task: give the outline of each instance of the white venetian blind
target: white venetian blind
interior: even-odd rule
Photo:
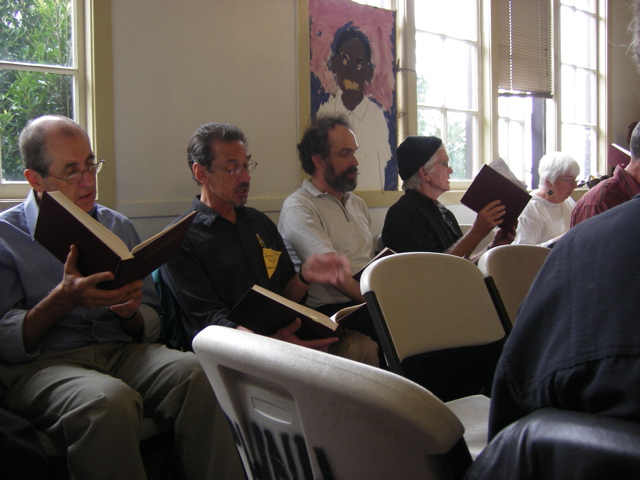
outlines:
[[[493,16],[497,30],[499,73],[499,89],[506,92],[517,93],[528,93],[534,96],[550,98],[553,96],[553,52],[552,9],[550,0],[492,0]]]

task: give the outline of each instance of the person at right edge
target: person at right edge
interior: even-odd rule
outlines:
[[[521,307],[520,312],[498,365],[494,381],[489,424],[489,439],[494,438],[503,428],[534,411],[550,407],[640,422],[640,299],[640,256],[637,251],[640,240],[640,195],[630,200],[571,228],[555,246],[540,271]],[[640,66],[640,4],[635,2],[634,38],[632,45],[636,64]],[[637,471],[626,478],[637,478]]]

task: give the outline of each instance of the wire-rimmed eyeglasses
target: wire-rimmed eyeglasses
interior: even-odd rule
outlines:
[[[212,163],[209,165],[225,172],[231,176],[237,176],[241,175],[245,170],[249,174],[257,169],[258,163],[254,161],[251,161],[246,164],[242,166],[238,166],[234,168],[230,169],[223,168],[218,166]]]
[[[101,171],[102,167],[105,162],[105,160],[98,157],[94,157],[98,160],[95,163],[88,165],[86,169],[75,172],[65,177],[60,177],[53,175],[49,173],[41,173],[45,176],[49,176],[65,182],[70,185],[78,183],[81,179],[85,173],[95,175]]]

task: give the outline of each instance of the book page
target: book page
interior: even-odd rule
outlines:
[[[332,320],[338,323],[345,317],[354,311],[359,309],[363,306],[367,304],[365,303],[355,305],[351,306],[341,309],[330,317]]]
[[[335,326],[330,326],[336,322],[331,318],[315,310],[290,300],[280,295],[274,293],[258,285],[254,285],[252,288],[263,295],[276,301],[284,305],[325,325],[335,330]]]
[[[158,238],[164,235],[168,232],[177,228],[183,223],[190,220],[197,213],[194,211],[184,217],[179,221],[168,227],[156,234],[146,240],[142,242],[132,249],[132,253],[134,254],[138,251],[154,241]]]
[[[525,183],[517,178],[510,169],[506,162],[502,158],[498,157],[497,159],[488,164],[492,168],[499,173],[523,189],[527,190],[527,187]]]

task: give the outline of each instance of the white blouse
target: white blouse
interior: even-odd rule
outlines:
[[[572,211],[575,205],[575,201],[570,197],[566,199],[563,203],[553,203],[539,196],[534,194],[518,219],[518,224],[514,244],[532,244],[537,245],[542,244],[566,232],[570,227],[570,220]]]

